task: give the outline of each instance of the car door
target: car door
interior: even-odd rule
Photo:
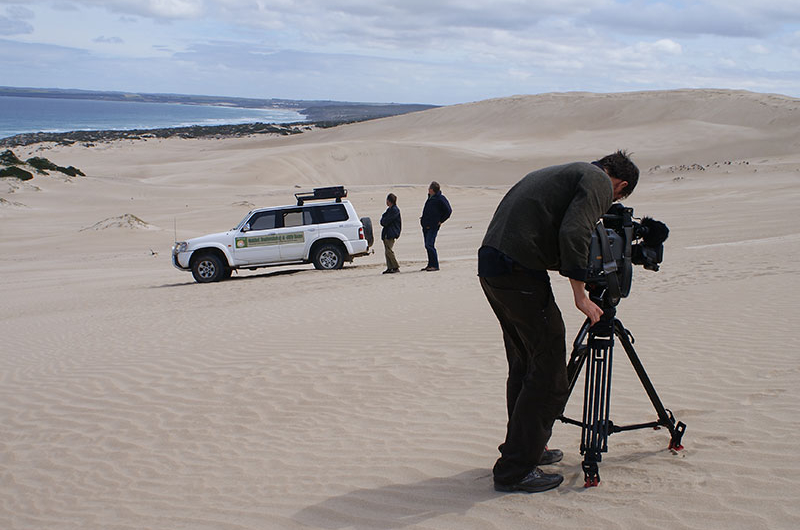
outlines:
[[[280,252],[280,236],[278,231],[282,217],[279,210],[255,212],[234,237],[234,255],[237,263],[259,264],[277,262],[281,261]]]
[[[289,261],[302,260],[305,256],[305,250],[308,244],[315,239],[316,228],[312,223],[311,213],[308,208],[296,207],[298,208],[288,208],[281,211],[282,228],[277,231],[280,236],[281,241],[280,246],[281,261]]]

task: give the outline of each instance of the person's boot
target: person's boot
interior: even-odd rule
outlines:
[[[562,460],[563,456],[563,452],[558,449],[554,449],[550,450],[546,448],[545,449],[538,465],[548,465],[556,463]]]
[[[549,474],[536,467],[517,483],[507,484],[494,483],[494,489],[499,492],[526,492],[531,493],[549,490],[557,487],[563,482],[563,476],[559,474]]]

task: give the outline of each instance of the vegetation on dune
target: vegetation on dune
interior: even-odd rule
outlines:
[[[19,179],[24,181],[33,179],[33,172],[23,168],[32,168],[36,173],[47,175],[49,171],[57,171],[73,177],[78,175],[85,176],[83,172],[73,166],[64,167],[56,164],[44,157],[33,157],[23,162],[12,150],[8,149],[0,153],[0,178],[6,177]]]
[[[46,171],[57,171],[72,176],[86,176],[83,172],[73,166],[64,167],[57,165],[46,158],[40,157],[34,157],[27,159],[26,163],[31,166],[37,169],[38,172],[42,173],[46,173]]]
[[[23,181],[31,180],[33,178],[33,174],[18,167],[14,166],[0,168],[0,178],[10,177],[11,178],[16,178]]]
[[[8,149],[0,153],[0,164],[8,166],[15,165],[22,165],[25,163],[17,157],[10,149]]]

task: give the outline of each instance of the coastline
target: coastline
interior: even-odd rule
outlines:
[[[303,122],[291,124],[270,124],[257,122],[255,123],[207,126],[197,125],[180,127],[145,129],[107,130],[94,130],[80,131],[23,133],[0,139],[0,147],[8,148],[25,146],[41,143],[55,143],[61,145],[71,145],[77,143],[89,144],[102,143],[120,140],[131,140],[175,138],[235,138],[253,135],[266,134],[288,135],[299,134],[306,130],[310,130],[315,124]]]
[[[61,132],[45,132],[23,133],[0,138],[0,147],[10,148],[26,146],[39,143],[54,143],[62,145],[103,143],[119,140],[139,140],[151,138],[185,138],[189,139],[206,138],[239,138],[253,135],[274,134],[283,136],[297,134],[317,128],[322,129],[414,112],[419,110],[395,110],[391,105],[370,107],[355,105],[348,106],[305,109],[301,112],[314,121],[304,121],[280,124],[259,122],[217,125],[193,125],[177,127],[151,128],[80,130]]]
[[[171,123],[140,121],[105,127],[106,122],[81,124],[68,116],[56,127],[31,123],[22,128],[8,126],[3,132],[9,136],[0,136],[0,147],[17,147],[43,142],[52,142],[68,145],[77,142],[100,142],[123,139],[158,138],[198,138],[209,137],[232,138],[258,134],[295,134],[302,132],[300,126],[326,128],[344,124],[394,116],[431,109],[435,105],[272,99],[236,98],[174,94],[149,94],[51,89],[0,87],[0,98],[21,98],[29,101],[38,99],[43,102],[57,100],[91,101],[109,103],[133,104],[156,104],[185,107],[198,106],[234,109],[290,111],[298,116],[288,116],[291,121],[265,116],[256,116],[242,120],[214,119],[222,125],[205,125],[191,117]],[[26,115],[19,115],[16,120],[27,121]],[[12,133],[20,129],[24,131],[40,131]]]

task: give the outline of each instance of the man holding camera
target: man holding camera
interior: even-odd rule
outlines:
[[[559,462],[563,455],[560,450],[546,448],[554,422],[563,411],[568,397],[565,334],[563,319],[554,299],[547,270],[554,270],[569,278],[576,306],[594,325],[602,315],[602,309],[589,299],[584,287],[592,229],[614,201],[627,197],[638,183],[639,170],[624,151],[618,151],[592,163],[578,162],[544,168],[530,173],[509,190],[500,203],[491,221],[479,252],[478,274],[486,297],[501,325],[509,369],[506,389],[508,420],[506,439],[499,447],[501,455],[494,467],[494,487],[498,492],[536,492],[556,488],[564,479],[558,473],[544,473],[538,466]]]

